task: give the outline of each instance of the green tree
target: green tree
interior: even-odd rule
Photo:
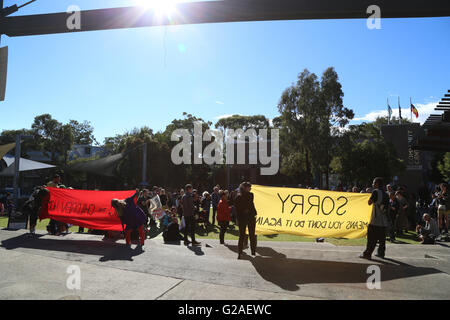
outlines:
[[[62,125],[58,128],[58,132],[56,136],[56,144],[58,153],[62,156],[62,161],[64,165],[67,165],[68,153],[72,148],[74,141],[74,137],[71,125],[69,124],[65,124],[67,125]]]
[[[398,158],[395,149],[392,144],[386,141],[381,134],[379,128],[373,123],[363,123],[363,124],[349,126],[348,130],[339,138],[339,145],[336,147],[335,154],[331,162],[332,171],[338,175],[340,180],[345,184],[351,184],[366,185],[376,176],[384,177],[385,181],[390,181],[394,175],[401,173],[405,168],[403,161]]]
[[[81,122],[81,123],[75,120],[70,120],[69,123],[72,129],[75,144],[88,145],[90,145],[94,143],[98,145],[98,143],[93,133],[94,129],[89,121],[85,121]]]
[[[312,181],[312,177],[315,172],[324,172],[327,177],[327,189],[328,187],[328,177],[331,160],[331,154],[335,139],[339,131],[338,128],[343,128],[354,116],[353,111],[343,106],[343,95],[342,87],[338,80],[338,75],[333,68],[328,68],[323,74],[320,82],[315,74],[305,70],[298,75],[297,82],[285,90],[282,95],[278,107],[281,116],[275,119],[274,125],[281,128],[280,134],[282,159],[281,164],[281,172],[301,179],[310,185]]]
[[[0,137],[0,145],[8,144],[10,143],[14,143],[16,140],[16,136],[19,134],[27,136],[31,136],[33,134],[32,130],[28,129],[22,129],[18,130],[5,130],[1,132]],[[23,157],[27,157],[27,151],[32,150],[36,150],[40,147],[39,146],[34,139],[26,139],[22,142],[21,147],[21,156]],[[14,152],[14,150],[11,151]]]
[[[58,135],[61,131],[62,124],[56,120],[52,118],[51,114],[43,114],[35,117],[32,127],[33,134],[36,142],[40,148],[46,155],[50,154],[51,161],[55,163],[57,159],[57,151],[60,147],[59,144]]]
[[[450,181],[450,152],[446,152],[448,153],[445,153],[442,159],[438,164],[438,169],[439,171],[446,181]]]
[[[410,120],[406,118],[402,118],[401,120],[397,117],[394,116],[390,118],[390,124],[404,124],[411,123],[411,121]],[[375,121],[373,122],[375,126],[381,128],[381,125],[386,125],[389,123],[388,121],[388,117],[386,116],[384,117],[377,117]]]
[[[238,115],[234,115],[232,116],[220,119],[215,125],[216,128],[228,129],[232,129],[236,130],[239,129],[246,130],[251,128],[254,129],[269,128],[269,120],[265,116],[261,115],[246,116]]]

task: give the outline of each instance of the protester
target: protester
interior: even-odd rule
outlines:
[[[397,234],[402,234],[402,232],[408,233],[409,224],[407,216],[408,216],[408,209],[409,205],[407,200],[404,195],[403,191],[397,191],[396,193],[396,197],[399,203],[399,206],[397,220]]]
[[[386,187],[386,191],[389,195],[391,192],[394,192],[394,190],[392,186],[390,185],[392,184],[387,184]]]
[[[147,189],[143,189],[141,192],[137,201],[138,207],[141,208],[144,213],[146,217],[144,227],[146,233],[146,237],[149,236],[150,230],[150,225],[149,221],[152,219],[151,214],[149,210],[150,204],[150,191]]]
[[[421,240],[421,244],[434,244],[435,240],[439,233],[439,229],[436,220],[431,217],[427,212],[423,216],[424,225],[418,225],[416,230],[419,235],[419,239]]]
[[[438,199],[438,215],[439,227],[441,234],[444,230],[446,234],[448,234],[448,230],[449,222],[448,216],[450,213],[450,200],[448,190],[448,184],[446,183],[441,183],[440,186],[440,191],[437,197]]]
[[[164,210],[169,208],[167,204],[168,202],[168,197],[167,197],[165,189],[161,189],[160,192],[160,196],[159,194],[161,204],[163,209]]]
[[[389,206],[388,210],[389,226],[389,230],[388,234],[390,239],[390,242],[394,242],[395,240],[396,227],[399,208],[399,203],[395,195],[395,192],[391,191],[390,193],[389,191]]]
[[[243,252],[244,243],[246,236],[246,230],[248,226],[249,237],[250,239],[251,254],[256,256],[257,238],[255,234],[256,222],[256,217],[257,213],[254,204],[254,196],[251,192],[251,184],[248,182],[242,182],[239,188],[239,193],[236,198],[235,202],[237,214],[237,218],[239,227],[238,257],[240,260]]]
[[[363,254],[360,255],[360,258],[368,259],[370,260],[377,243],[379,243],[378,250],[376,256],[383,258],[385,257],[386,228],[388,224],[387,217],[388,213],[387,212],[389,203],[389,199],[383,188],[383,183],[382,178],[378,177],[373,180],[373,187],[374,189],[368,202],[369,205],[372,205],[372,214],[367,233],[367,244],[366,249]]]
[[[182,198],[181,191],[177,198],[176,205],[178,218],[181,219],[182,219],[183,215],[183,208],[181,198],[182,200]],[[184,195],[184,189],[182,194]]]
[[[179,232],[179,227],[178,220],[176,216],[171,216],[171,219],[166,229],[163,233],[163,238],[165,243],[176,242],[178,242],[183,239],[183,238]]]
[[[184,239],[184,243],[186,246],[190,243],[187,236],[190,235],[192,243],[192,245],[199,245],[200,243],[195,240],[195,214],[197,209],[194,204],[194,200],[192,192],[194,191],[192,185],[188,184],[185,188],[185,193],[181,199],[183,210],[183,214],[185,225]]]
[[[111,202],[111,206],[115,209],[123,224],[126,225],[125,232],[125,236],[127,247],[131,247],[131,233],[133,230],[137,230],[139,234],[140,240],[138,247],[142,250],[144,250],[145,238],[144,225],[146,220],[146,216],[144,212],[137,204],[137,198],[139,194],[138,189],[134,195],[124,200],[112,199]]]
[[[224,244],[225,234],[229,226],[229,224],[231,220],[231,208],[228,203],[227,195],[222,189],[219,193],[220,197],[220,200],[217,207],[217,220],[220,227],[220,235],[219,233],[220,244]]]
[[[68,231],[68,227],[67,224],[51,219],[48,225],[47,226],[47,231],[52,235],[60,236],[63,233]],[[53,179],[46,184],[46,187],[67,189],[66,188],[66,186],[62,185],[61,180],[61,178],[59,174],[54,174]]]
[[[160,220],[160,225],[164,232],[166,229],[170,223],[172,219],[171,210],[170,212],[167,208],[164,212],[165,213],[161,219]]]
[[[201,205],[201,209],[200,212],[202,213],[206,223],[206,225],[211,225],[209,219],[211,204],[211,195],[206,191],[205,191],[202,196],[201,202],[200,207]]]
[[[219,194],[219,186],[215,186],[213,189],[213,193],[211,195],[212,213],[212,222],[213,226],[215,224],[217,208],[221,197]]]
[[[235,203],[235,200],[237,196],[237,194],[236,190],[232,190],[229,194],[227,190],[226,192],[228,193],[228,202],[231,207],[231,218],[233,223],[236,224],[237,224],[237,215]]]
[[[29,221],[30,233],[33,237],[35,234],[35,230],[39,213],[44,197],[48,195],[49,191],[44,187],[36,187],[33,193],[30,197],[25,203],[22,208],[23,213],[29,216]]]
[[[438,196],[439,192],[437,191],[438,192],[433,192],[431,196],[432,200],[430,204],[429,203],[429,208],[431,216],[439,221],[438,216],[438,203],[439,201]]]
[[[61,184],[61,179],[60,175],[56,174],[52,177],[54,178],[49,182],[48,182],[46,186],[48,187],[59,188]]]

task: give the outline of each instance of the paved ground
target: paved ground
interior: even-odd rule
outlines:
[[[359,247],[336,246],[326,243],[260,242],[256,257],[246,256],[244,260],[236,260],[236,241],[228,241],[228,246],[221,246],[216,240],[203,240],[201,247],[186,247],[182,245],[165,245],[160,237],[147,241],[145,252],[125,248],[123,241],[115,243],[101,241],[102,236],[73,234],[62,237],[56,237],[40,234],[35,240],[28,237],[24,231],[12,231],[0,230],[0,299],[262,299],[450,299],[450,250],[447,244],[429,246],[389,244],[387,250],[388,260],[362,260],[357,257],[363,248]],[[67,290],[66,283],[68,277],[67,268],[72,265],[79,266],[81,273],[81,290]],[[366,283],[368,277],[367,268],[371,265],[378,265],[381,271],[381,289],[368,290]]]

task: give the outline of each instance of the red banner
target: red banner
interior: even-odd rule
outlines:
[[[49,198],[44,200],[40,214],[40,220],[49,218],[61,222],[91,229],[101,230],[122,231],[122,226],[121,221],[111,204],[111,200],[115,198],[121,200],[133,196],[137,190],[129,191],[98,191],[76,190],[53,188],[47,188],[50,192]]]

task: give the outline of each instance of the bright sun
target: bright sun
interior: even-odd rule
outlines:
[[[176,12],[176,8],[175,4],[181,1],[177,0],[139,0],[137,4],[147,9],[151,9],[155,10],[156,14],[159,15],[170,15]]]

